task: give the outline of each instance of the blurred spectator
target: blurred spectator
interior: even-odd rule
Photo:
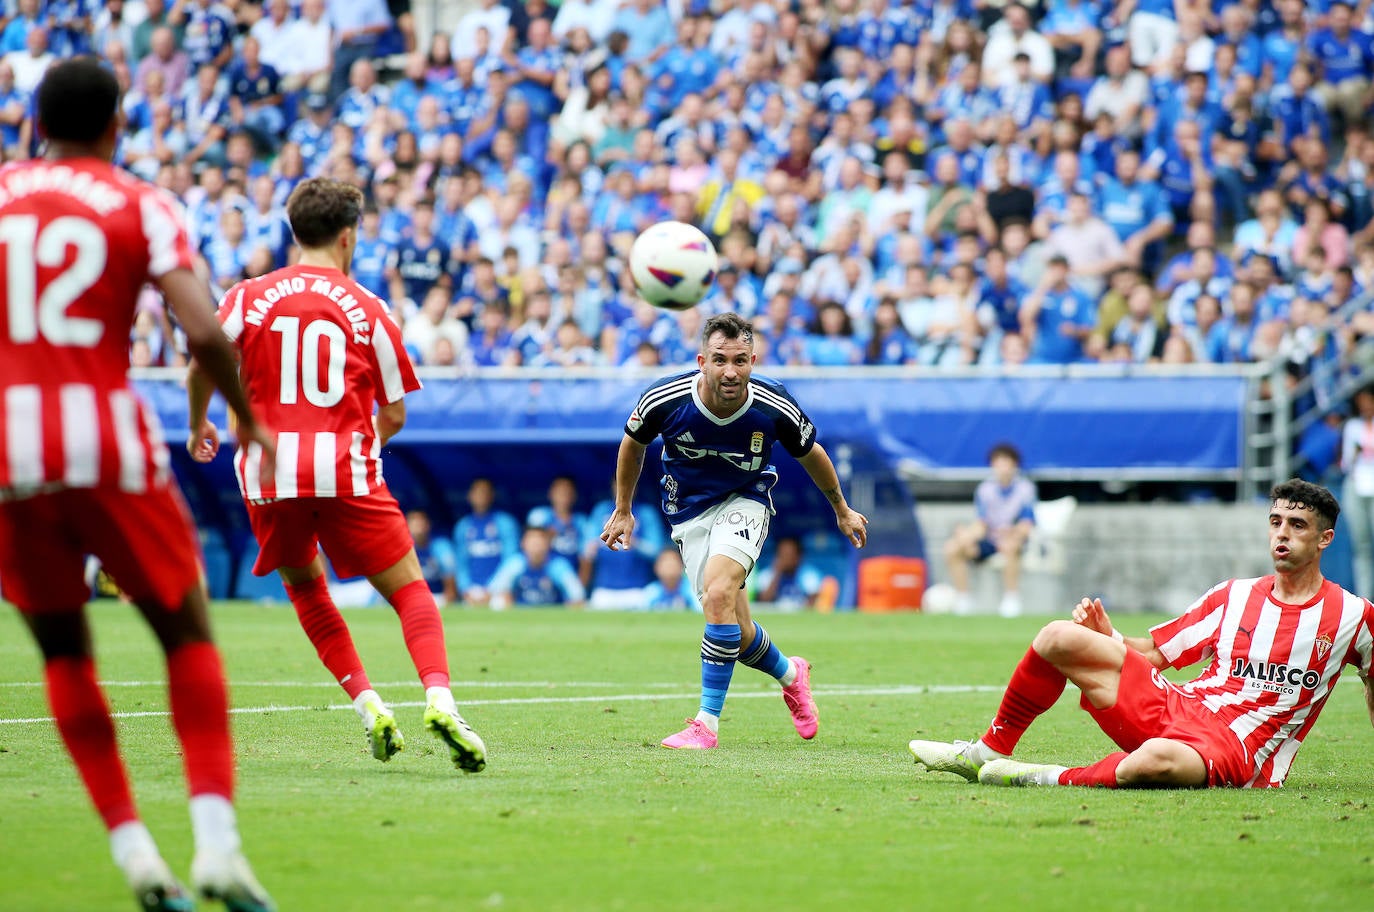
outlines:
[[[1037,81],[1046,82],[1052,77],[1055,67],[1054,48],[1046,37],[1033,29],[1030,11],[1024,6],[1014,3],[1007,6],[1001,20],[989,30],[988,39],[981,61],[984,83],[990,86],[1004,85],[1015,77],[1014,58],[1020,54],[1026,54],[1032,75]]]
[[[32,128],[32,122],[29,116],[30,95],[15,86],[13,67],[0,57],[0,144],[3,148],[6,160],[17,157],[29,147]]]
[[[470,333],[467,325],[450,314],[449,292],[446,288],[435,286],[428,291],[417,313],[406,318],[402,335],[407,346],[419,352],[422,363],[430,364],[435,362],[435,346],[442,339],[449,343],[455,359],[460,360],[467,354]]]
[[[453,538],[456,556],[456,581],[463,600],[472,604],[488,604],[492,578],[505,559],[519,554],[520,529],[518,523],[510,514],[494,509],[496,494],[492,481],[480,476],[471,482],[467,497],[471,512],[456,523]]]
[[[261,61],[259,41],[250,34],[242,40],[241,57],[228,70],[227,77],[229,84],[229,122],[250,132],[258,148],[267,151],[274,151],[285,126],[285,118],[281,109],[283,99],[279,75],[273,67]]]
[[[542,529],[550,535],[550,546],[553,554],[566,560],[574,567],[579,565],[583,551],[586,516],[575,511],[577,492],[575,481],[569,476],[557,476],[550,483],[547,493],[547,504],[533,507],[526,518],[526,527]]]
[[[414,509],[406,513],[407,522],[425,582],[441,606],[456,601],[458,596],[456,577],[456,558],[452,544],[446,537],[433,535],[432,524],[426,510]]]
[[[1126,262],[1126,252],[1114,228],[1092,214],[1091,202],[1087,195],[1075,192],[1069,195],[1067,216],[1064,222],[1052,231],[1046,242],[1046,250],[1054,257],[1062,257],[1068,261],[1072,280],[1095,301],[1105,286],[1105,277]]]
[[[251,27],[250,34],[259,44],[261,61],[279,74],[283,73],[283,67],[289,65],[288,61],[293,54],[292,35],[294,28],[289,0],[268,0],[264,5],[265,15],[261,16]]]
[[[15,86],[20,90],[32,96],[48,67],[57,58],[48,48],[48,30],[40,25],[27,30],[24,49],[7,52],[1,59],[11,67]]]
[[[1366,386],[1353,396],[1354,416],[1345,421],[1342,437],[1340,466],[1345,475],[1342,497],[1343,508],[1349,511],[1355,576],[1355,591],[1361,593],[1374,591],[1374,388]]]
[[[660,552],[653,564],[654,580],[643,589],[643,608],[651,611],[676,610],[701,611],[700,603],[695,592],[686,577],[681,555],[675,547],[667,547]]]
[[[332,33],[333,45],[332,75],[329,89],[331,96],[336,97],[343,93],[353,80],[353,68],[357,62],[368,61],[375,56],[381,36],[392,27],[392,17],[385,0],[349,0],[349,2],[330,4],[328,17]]]
[[[1069,283],[1070,267],[1066,257],[1057,254],[1051,257],[1039,283],[1026,299],[1020,311],[1022,330],[1032,340],[1030,361],[1042,364],[1073,364],[1083,359],[1083,342],[1091,333],[1096,318],[1094,300]]]
[[[181,0],[172,4],[167,23],[181,30],[180,47],[187,54],[192,70],[211,65],[221,71],[227,66],[234,54],[233,43],[237,28],[233,12],[226,6],[213,0]]]
[[[1034,525],[1034,510],[1037,500],[1036,486],[1021,473],[1021,458],[1019,450],[1010,444],[1002,443],[993,447],[987,459],[992,473],[978,485],[974,497],[976,517],[972,522],[957,526],[944,546],[944,557],[952,584],[958,594],[955,613],[970,614],[975,608],[970,590],[969,565],[1000,553],[1003,560],[1002,574],[1003,591],[998,613],[1006,618],[1021,614],[1019,583],[1021,555]]]
[[[328,93],[333,65],[333,30],[325,14],[324,0],[301,0],[300,17],[295,20],[280,39],[284,47],[284,56],[276,58],[275,65],[283,80],[283,88],[289,93],[304,88],[317,93]]]
[[[490,584],[490,606],[496,610],[510,607],[580,606],[585,599],[585,591],[572,565],[564,558],[551,553],[549,531],[529,526],[520,537],[520,552],[505,559],[492,577]]]
[[[801,541],[794,536],[783,536],[776,541],[772,562],[759,570],[755,600],[789,610],[809,609],[813,607],[820,592],[823,579],[822,573],[813,566],[806,563]]]
[[[598,609],[631,609],[643,607],[644,588],[654,581],[653,567],[658,555],[668,543],[660,512],[656,506],[638,502],[631,506],[636,523],[629,549],[613,551],[602,546],[599,536],[615,505],[613,497],[597,503],[588,513],[583,536],[584,548],[580,565],[581,578],[590,593],[589,606]]]

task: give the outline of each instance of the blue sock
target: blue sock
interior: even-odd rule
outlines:
[[[717,717],[721,715],[735,664],[740,652],[741,632],[739,624],[711,624],[707,623],[701,645],[702,691],[700,707],[701,711]]]
[[[739,661],[746,665],[780,680],[790,667],[790,661],[772,642],[763,625],[754,622],[755,636],[747,652],[740,655]]]

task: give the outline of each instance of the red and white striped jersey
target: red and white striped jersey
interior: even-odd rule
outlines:
[[[1195,698],[1229,728],[1243,746],[1252,764],[1251,788],[1281,786],[1305,735],[1310,731],[1345,665],[1350,664],[1367,676],[1374,656],[1374,605],[1327,580],[1313,598],[1301,606],[1281,603],[1273,598],[1274,575],[1226,582],[1214,587],[1180,617],[1152,628],[1151,637],[1172,668],[1183,668],[1205,660],[1211,663],[1201,675],[1186,684],[1174,685],[1157,678],[1161,686],[1176,687]]]
[[[225,297],[217,314],[226,334],[241,352],[241,377],[250,402],[262,422],[276,432],[277,459],[274,483],[264,484],[261,479],[261,448],[254,443],[236,453],[235,469],[244,499],[257,502],[300,497],[366,496],[379,488],[383,482],[380,447],[373,419],[376,403],[391,404],[420,387],[398,329],[384,303],[338,270],[314,266],[291,266],[235,285]]]
[[[169,460],[158,419],[133,393],[128,381],[130,332],[140,291],[147,282],[179,268],[192,269],[192,254],[178,207],[170,196],[96,158],[18,163],[0,170],[0,495],[11,499],[63,488],[113,488],[138,493],[167,484]]]

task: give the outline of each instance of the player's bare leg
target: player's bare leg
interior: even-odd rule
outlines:
[[[324,664],[349,696],[362,723],[372,756],[385,763],[404,747],[404,739],[397,725],[394,715],[371,685],[346,624],[328,592],[323,560],[318,554],[308,566],[297,568],[278,568],[302,628]]]
[[[84,607],[63,612],[23,615],[44,657],[47,695],[57,728],[97,810],[108,829],[112,856],[143,909],[176,912],[193,908],[191,896],[172,874],[145,825],[139,819],[107,704],[98,683]]]
[[[174,729],[181,743],[189,792],[195,852],[191,872],[193,884],[204,898],[222,901],[230,912],[272,912],[276,907],[254,875],[242,851],[233,802],[234,754],[230,732],[227,688],[220,655],[211,638],[204,584],[198,582],[174,609],[144,599],[135,602],[166,653],[170,705]]]
[[[736,592],[736,615],[741,628],[741,645],[739,662],[771,676],[782,685],[783,699],[792,717],[794,726],[801,737],[807,740],[814,738],[818,730],[818,711],[811,693],[810,682],[811,664],[800,656],[786,657],[772,642],[767,631],[751,618],[747,594],[742,590]]]
[[[448,747],[451,760],[457,768],[469,773],[481,772],[486,766],[486,745],[459,712],[452,694],[442,619],[436,602],[425,581],[416,553],[412,547],[396,564],[370,577],[369,581],[393,607],[399,618],[406,644],[426,692],[425,727]]]
[[[944,557],[951,584],[958,594],[955,609],[956,614],[970,614],[973,608],[970,590],[969,565],[978,555],[978,542],[968,526],[958,526],[944,546]]]
[[[1022,607],[1019,592],[1019,585],[1023,547],[1027,536],[1022,530],[1014,527],[1006,530],[998,544],[998,551],[1003,560],[1003,591],[998,613],[1004,617],[1015,617],[1021,615]]]

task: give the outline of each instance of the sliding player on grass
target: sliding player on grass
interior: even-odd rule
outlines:
[[[119,90],[115,77],[94,57],[80,57],[51,66],[37,92],[38,130],[47,143],[46,159],[6,168],[0,177],[0,439],[0,580],[5,598],[17,606],[42,651],[48,700],[57,728],[110,835],[111,853],[144,910],[191,910],[193,901],[173,876],[138,813],[96,670],[84,605],[90,594],[83,575],[85,554],[94,554],[137,606],[165,651],[172,722],[182,748],[195,847],[191,871],[194,887],[238,912],[264,912],[274,907],[242,856],[233,803],[234,762],[222,661],[211,637],[196,533],[176,485],[156,415],[137,399],[128,382],[129,335],[140,290],[150,281],[162,291],[211,383],[223,391],[245,437],[264,451],[264,470],[271,471],[273,439],[256,421],[235,373],[233,357],[214,320],[210,294],[193,273],[193,256],[180,214],[161,192],[110,165],[120,132]]]
[[[663,435],[662,507],[704,610],[706,625],[701,645],[702,693],[699,712],[686,728],[661,742],[667,748],[706,749],[717,747],[719,720],[736,660],[778,679],[796,729],[805,740],[816,736],[818,721],[805,658],[784,656],[750,615],[744,583],[761,552],[773,511],[770,491],[778,476],[770,460],[775,441],[799,461],[835,510],[837,526],[857,548],[865,546],[867,518],[848,507],[829,456],[815,440],[815,427],[780,383],[750,376],[755,360],[752,326],[733,312],[710,317],[703,329],[698,370],[661,380],[646,390],[627,422],[618,457],[615,485],[615,508],[600,537],[612,550],[627,548],[635,525],[631,507],[648,443]]]
[[[1366,702],[1374,720],[1374,688],[1369,677],[1374,656],[1374,606],[1321,576],[1321,552],[1332,542],[1339,506],[1327,489],[1294,479],[1272,489],[1268,531],[1274,575],[1219,583],[1180,617],[1152,628],[1148,637],[1128,638],[1116,633],[1099,600],[1084,599],[1073,611],[1073,621],[1055,621],[1043,628],[1013,674],[995,718],[980,741],[949,743],[913,740],[908,747],[923,766],[996,786],[1067,785],[1115,787],[1276,787],[1282,785],[1305,735],[1310,731],[1343,668],[1353,664],[1365,685]],[[1069,680],[1079,688],[1081,705],[1122,750],[1088,766],[1076,768],[1019,762],[1008,758],[1028,726],[1057,701]],[[1188,684],[1170,684],[1158,672],[1185,667],[1204,660],[1210,665]]]
[[[237,346],[247,398],[276,430],[277,466],[275,481],[260,477],[262,449],[252,442],[235,455],[235,470],[260,550],[253,571],[261,576],[278,570],[303,628],[324,663],[351,698],[365,728],[373,755],[384,763],[404,746],[394,715],[371,686],[344,621],[328,592],[320,547],[340,577],[365,576],[397,612],[407,646],[426,691],[425,726],[448,745],[454,765],[470,773],[485,767],[485,745],[458,712],[452,695],[441,615],[422,573],[403,514],[382,479],[380,450],[405,424],[404,395],[420,386],[385,304],[348,278],[363,202],[361,191],[341,182],[313,178],[299,184],[287,202],[288,218],[302,253],[297,264],[238,284],[228,291],[217,314],[225,334]],[[218,431],[205,417],[211,392],[195,362],[188,375],[192,458],[207,463],[218,451]]]

